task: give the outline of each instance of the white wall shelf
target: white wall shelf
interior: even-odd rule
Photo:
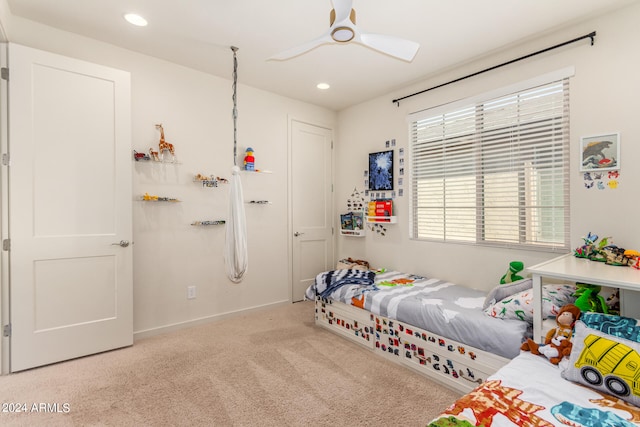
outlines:
[[[169,202],[174,203],[179,202],[181,201],[176,198],[161,196],[150,195],[146,192],[141,198],[140,200],[144,202]]]
[[[397,223],[397,217],[395,216],[365,216],[367,223],[380,223],[393,224]]]
[[[222,184],[228,184],[228,180],[218,177],[214,177],[213,175],[209,178],[203,177],[200,175],[196,175],[193,180],[194,183],[198,183],[202,184],[202,187],[213,188],[219,187]]]
[[[134,150],[133,153],[133,158],[136,164],[167,164],[178,165],[182,163],[176,161],[166,160],[163,158],[158,157],[158,161],[150,157],[149,154],[138,152]]]
[[[359,230],[342,230],[341,228],[340,233],[341,235],[355,237],[363,237],[367,234],[365,229]]]
[[[241,169],[242,174],[243,173],[250,174],[271,174],[274,172],[267,170],[261,170],[251,171],[243,169]]]
[[[198,226],[202,227],[219,225],[223,225],[227,222],[224,220],[207,220],[203,221],[195,221],[190,225],[194,226]]]

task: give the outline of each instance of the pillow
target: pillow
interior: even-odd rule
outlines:
[[[505,298],[491,305],[484,309],[485,314],[496,318],[522,320],[533,324],[533,289],[528,289]],[[561,307],[569,303],[573,303],[576,298],[572,295],[575,291],[575,286],[566,284],[550,284],[543,285],[542,294],[542,304],[543,318],[554,317],[557,315]]]
[[[575,335],[572,341],[573,345],[568,366],[561,374],[563,378],[586,386],[601,392],[613,395],[634,405],[640,405],[640,388],[634,388],[634,379],[640,368],[640,343],[613,336],[587,326],[581,321],[577,321],[575,327]]]
[[[581,314],[580,320],[589,328],[598,330],[606,334],[636,342],[640,342],[640,327],[637,319],[630,318],[617,315],[609,315],[601,313],[590,312],[586,312]]]
[[[505,284],[501,284],[493,288],[486,297],[483,306],[483,310],[499,301],[500,301],[507,297],[521,292],[528,289],[532,289],[532,279],[526,278],[510,283]]]

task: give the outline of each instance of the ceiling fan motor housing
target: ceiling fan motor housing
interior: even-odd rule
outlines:
[[[340,26],[333,29],[331,33],[332,39],[340,43],[345,43],[351,41],[355,36],[355,31],[350,27],[344,26]],[[334,24],[336,18],[336,14],[335,9],[332,9],[330,13],[330,27]],[[355,26],[356,22],[356,14],[355,9],[351,9],[349,19]]]

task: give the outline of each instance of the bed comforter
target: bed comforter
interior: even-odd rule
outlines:
[[[563,379],[560,374],[565,365],[553,365],[546,358],[528,353],[523,353],[511,361],[474,390],[460,398],[438,417],[430,423],[428,427],[451,426],[518,427],[522,426],[537,427],[564,426],[600,427],[623,427],[640,425],[640,409],[614,397]]]
[[[306,294],[307,298],[312,299],[319,295],[362,308],[375,314],[401,321],[453,340],[508,358],[518,356],[521,343],[528,330],[528,323],[517,320],[498,319],[486,315],[482,309],[486,293],[437,279],[430,279],[419,276],[397,272],[380,273],[370,276],[368,281],[359,273],[357,283],[353,283],[337,272],[326,272],[317,276],[316,282],[307,289]],[[327,278],[328,273],[340,279],[339,286]]]

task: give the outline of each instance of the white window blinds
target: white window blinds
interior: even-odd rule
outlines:
[[[450,109],[439,107],[437,113],[432,115],[427,111],[410,118],[411,190],[411,238],[567,251],[569,247],[569,79],[560,80],[464,106]]]

